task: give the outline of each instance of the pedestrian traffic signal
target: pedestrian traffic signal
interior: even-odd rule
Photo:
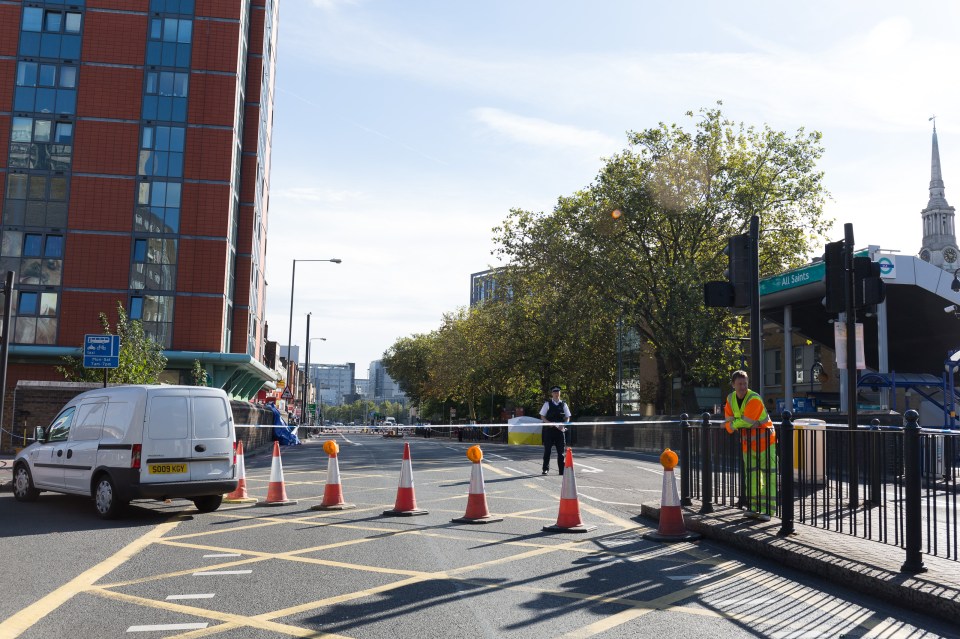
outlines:
[[[826,244],[823,260],[825,267],[824,275],[825,293],[823,304],[827,313],[840,313],[846,311],[846,272],[844,262],[844,250],[845,242],[842,240]]]
[[[879,263],[872,261],[868,256],[854,257],[855,293],[855,305],[857,309],[865,308],[870,312],[875,312],[875,306],[885,301],[885,284],[881,277],[881,268]]]

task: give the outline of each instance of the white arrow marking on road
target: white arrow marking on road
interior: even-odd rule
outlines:
[[[579,463],[575,464],[575,470],[585,469],[580,472],[587,473],[602,473],[603,471],[599,469]]]

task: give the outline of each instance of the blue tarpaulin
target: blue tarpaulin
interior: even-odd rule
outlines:
[[[274,438],[283,445],[300,445],[301,443],[296,433],[297,428],[289,426],[284,421],[280,412],[274,404],[270,403],[266,406],[273,412],[274,418]]]

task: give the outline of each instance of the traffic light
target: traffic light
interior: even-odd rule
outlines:
[[[725,272],[725,276],[732,287],[733,295],[732,307],[749,307],[752,301],[751,286],[754,279],[751,275],[751,243],[749,234],[742,234],[729,237],[726,252],[728,256],[728,268]]]
[[[728,257],[728,267],[724,273],[728,281],[713,281],[704,283],[704,295],[705,305],[709,307],[750,307],[752,300],[751,292],[755,286],[754,279],[751,275],[751,242],[749,233],[729,237],[727,247],[723,250]]]
[[[885,284],[881,277],[881,268],[879,263],[872,261],[868,256],[854,257],[855,291],[855,308],[865,308],[870,312],[875,311],[874,307],[885,300]]]
[[[823,260],[825,265],[824,280],[826,294],[823,303],[825,310],[829,313],[840,313],[846,311],[845,284],[846,271],[844,265],[844,250],[845,242],[842,240],[826,244]]]

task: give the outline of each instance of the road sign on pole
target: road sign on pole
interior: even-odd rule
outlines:
[[[120,340],[119,335],[89,334],[85,335],[83,351],[83,367],[88,368],[101,368],[106,369],[119,367]]]

